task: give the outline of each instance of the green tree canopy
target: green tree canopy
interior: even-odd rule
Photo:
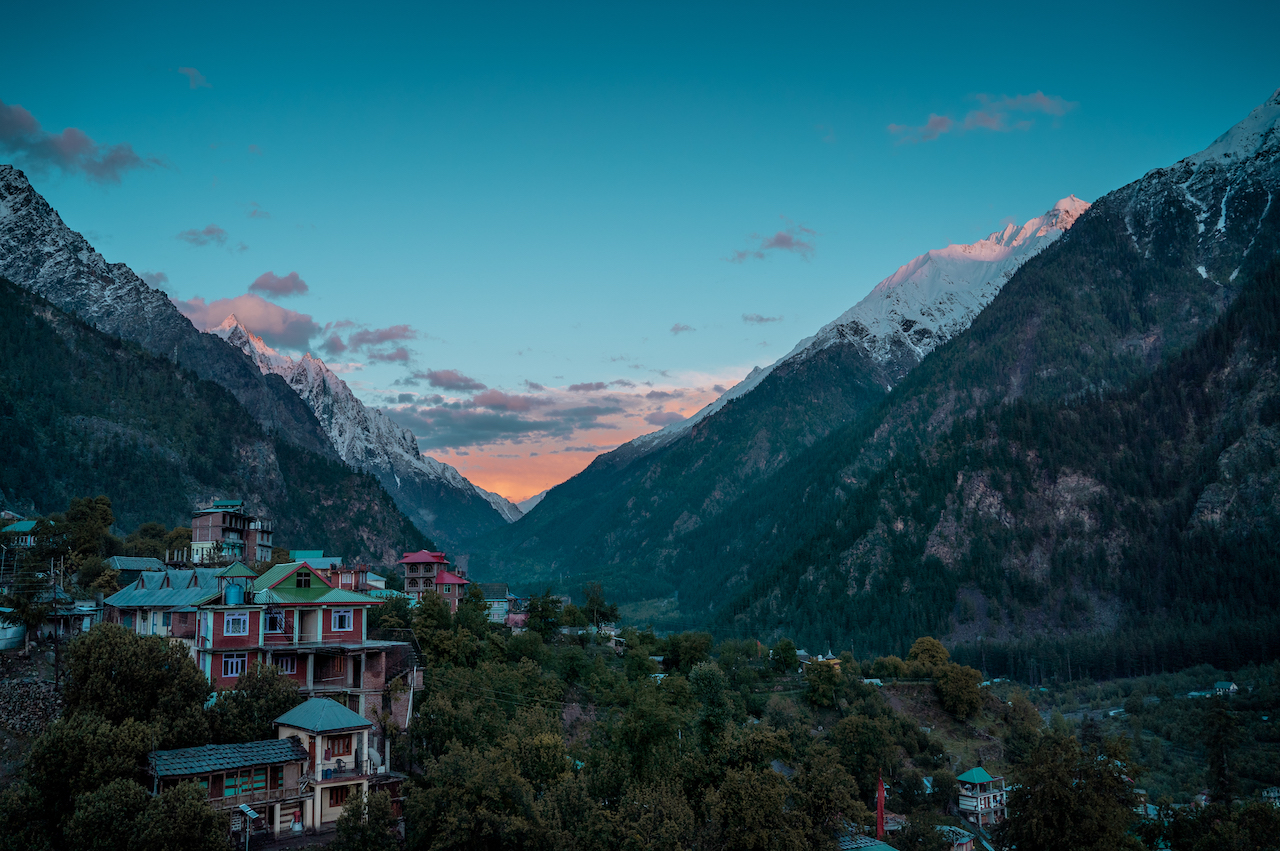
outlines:
[[[259,741],[275,738],[274,719],[303,702],[297,682],[280,673],[278,668],[256,661],[237,679],[234,689],[219,692],[208,712],[212,738],[215,743],[230,743]]]

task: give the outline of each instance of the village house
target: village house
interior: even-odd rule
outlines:
[[[218,554],[225,558],[250,562],[269,562],[272,557],[272,521],[258,518],[245,512],[243,500],[218,500],[210,508],[198,511],[192,519],[191,561],[198,564],[210,562]]]
[[[405,565],[405,591],[417,602],[421,602],[423,596],[433,591],[445,600],[451,613],[456,613],[459,602],[464,594],[469,583],[465,576],[465,569],[454,572],[447,569],[452,566],[443,553],[424,550],[407,554],[397,563]]]
[[[31,520],[20,520],[0,529],[0,534],[5,537],[7,547],[28,548],[35,546],[35,532],[37,521]]]
[[[241,744],[215,745],[153,752],[148,756],[156,793],[184,781],[194,781],[206,790],[209,802],[215,809],[232,812],[232,830],[267,829],[277,839],[285,832],[320,831],[332,829],[348,797],[386,790],[392,797],[394,815],[402,815],[401,785],[405,776],[388,770],[371,747],[370,733],[376,725],[329,698],[311,698],[275,719],[277,739]],[[252,826],[241,822],[245,805],[257,816]]]
[[[418,678],[408,643],[371,639],[367,635],[367,612],[383,601],[361,592],[337,588],[305,561],[274,566],[260,576],[239,562],[223,569],[205,568],[143,572],[134,583],[106,599],[107,619],[141,634],[164,636],[182,641],[216,690],[230,690],[255,661],[273,665],[295,682],[304,696],[328,696],[369,719],[386,710],[402,718],[404,696],[387,706],[386,683],[408,673]]]
[[[478,587],[483,594],[488,610],[489,622],[500,624],[505,624],[511,611],[513,598],[510,596],[507,583],[477,583]]]
[[[960,775],[957,779],[959,786],[959,794],[958,807],[962,818],[980,827],[986,827],[1003,822],[1007,816],[1007,794],[1003,777],[992,777],[983,767],[976,767]]]
[[[1238,694],[1239,689],[1234,682],[1224,681],[1219,681],[1214,683],[1213,691],[1216,696],[1223,696],[1232,697]]]
[[[291,550],[290,555],[290,562],[306,562],[318,573],[324,576],[332,587],[363,592],[386,589],[386,582],[384,578],[370,569],[368,565],[361,564],[347,565],[343,558],[325,556],[322,550]]]

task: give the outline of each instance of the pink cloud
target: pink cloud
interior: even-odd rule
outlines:
[[[353,348],[360,348],[366,346],[377,345],[388,342],[412,339],[417,338],[417,331],[406,324],[401,324],[382,329],[362,330],[351,334],[348,339],[348,345]]]
[[[197,69],[190,67],[180,67],[177,72],[186,76],[189,81],[189,88],[193,90],[199,88],[212,88],[205,77]]]
[[[487,408],[493,410],[512,412],[527,412],[537,407],[551,404],[549,402],[532,397],[516,394],[508,394],[498,390],[491,389],[475,395],[472,400],[476,406]]]
[[[591,382],[587,383],[571,384],[567,389],[571,392],[593,392],[605,390],[608,385],[604,382]]]
[[[131,170],[163,165],[162,161],[156,158],[143,159],[126,143],[102,146],[78,128],[67,128],[56,134],[45,131],[29,111],[18,105],[9,106],[0,100],[0,150],[11,154],[26,167],[39,170],[52,166],[66,173],[82,173],[92,181],[102,183],[119,183],[122,174]]]
[[[228,315],[235,314],[242,324],[271,345],[292,349],[303,349],[321,329],[311,316],[283,308],[254,294],[247,294],[228,299],[220,299],[207,303],[199,296],[186,301],[173,300],[178,309],[200,330],[207,330],[220,324]]]
[[[889,133],[899,137],[899,144],[931,141],[946,133],[985,130],[996,132],[1025,131],[1035,125],[1032,119],[1011,120],[1011,113],[1040,113],[1059,118],[1077,107],[1079,103],[1067,101],[1059,96],[1045,95],[1041,90],[1031,94],[997,97],[987,94],[979,94],[973,97],[982,105],[979,109],[969,110],[961,122],[946,115],[930,114],[928,121],[921,126],[890,124],[887,128]]]
[[[331,333],[320,346],[323,351],[331,356],[335,356],[340,355],[348,350],[348,347],[337,333]]]
[[[428,370],[424,373],[414,375],[426,379],[430,385],[442,389],[463,392],[470,392],[486,390],[487,386],[457,371],[449,369],[450,370]]]
[[[279,297],[306,294],[309,288],[305,281],[294,271],[285,276],[277,276],[273,271],[268,271],[257,278],[249,287],[249,291]]]
[[[681,422],[687,418],[677,412],[655,412],[644,417],[645,421],[651,425],[658,426],[664,426],[672,423]]]
[[[176,238],[194,246],[205,246],[210,244],[225,245],[228,238],[227,232],[215,224],[210,224],[201,230],[191,229],[179,233]]]
[[[805,260],[810,260],[816,247],[810,237],[817,235],[816,231],[803,225],[797,225],[785,216],[780,216],[787,224],[786,228],[777,232],[771,236],[763,237],[757,233],[750,234],[749,240],[759,242],[756,247],[736,250],[724,260],[733,263],[742,263],[749,259],[764,259],[767,251],[778,250],[796,254]]]
[[[390,351],[382,352],[369,351],[365,354],[370,360],[386,362],[408,362],[410,355],[407,349],[403,347],[398,347]]]

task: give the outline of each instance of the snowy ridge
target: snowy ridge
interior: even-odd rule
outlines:
[[[689,418],[633,440],[632,445],[647,452],[667,444],[725,406],[730,401],[747,394],[783,363],[802,360],[834,344],[848,344],[861,347],[872,359],[882,364],[894,362],[899,378],[937,346],[966,329],[1022,264],[1056,240],[1091,206],[1073,195],[1058,201],[1050,210],[1020,226],[1010,225],[973,244],[952,245],[920,255],[879,283],[864,299],[812,336],[802,340],[786,355],[766,368],[756,367],[743,380]]]
[[[515,504],[524,515],[526,515],[543,500],[549,491],[545,490]]]
[[[211,332],[247,354],[263,373],[273,373],[282,377],[313,411],[344,462],[365,471],[393,475],[397,489],[403,488],[403,480],[416,478],[440,481],[464,493],[472,493],[484,499],[509,523],[522,516],[521,510],[500,495],[490,493],[468,481],[456,468],[422,454],[411,431],[395,424],[379,409],[368,409],[351,391],[347,384],[321,361],[308,354],[297,360],[276,351],[242,325],[233,313]]]

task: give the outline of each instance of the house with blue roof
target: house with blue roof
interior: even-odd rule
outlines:
[[[956,778],[959,785],[958,808],[962,818],[977,826],[984,828],[1003,822],[1007,817],[1007,795],[1004,778],[991,776],[983,767],[979,766],[965,772]]]

